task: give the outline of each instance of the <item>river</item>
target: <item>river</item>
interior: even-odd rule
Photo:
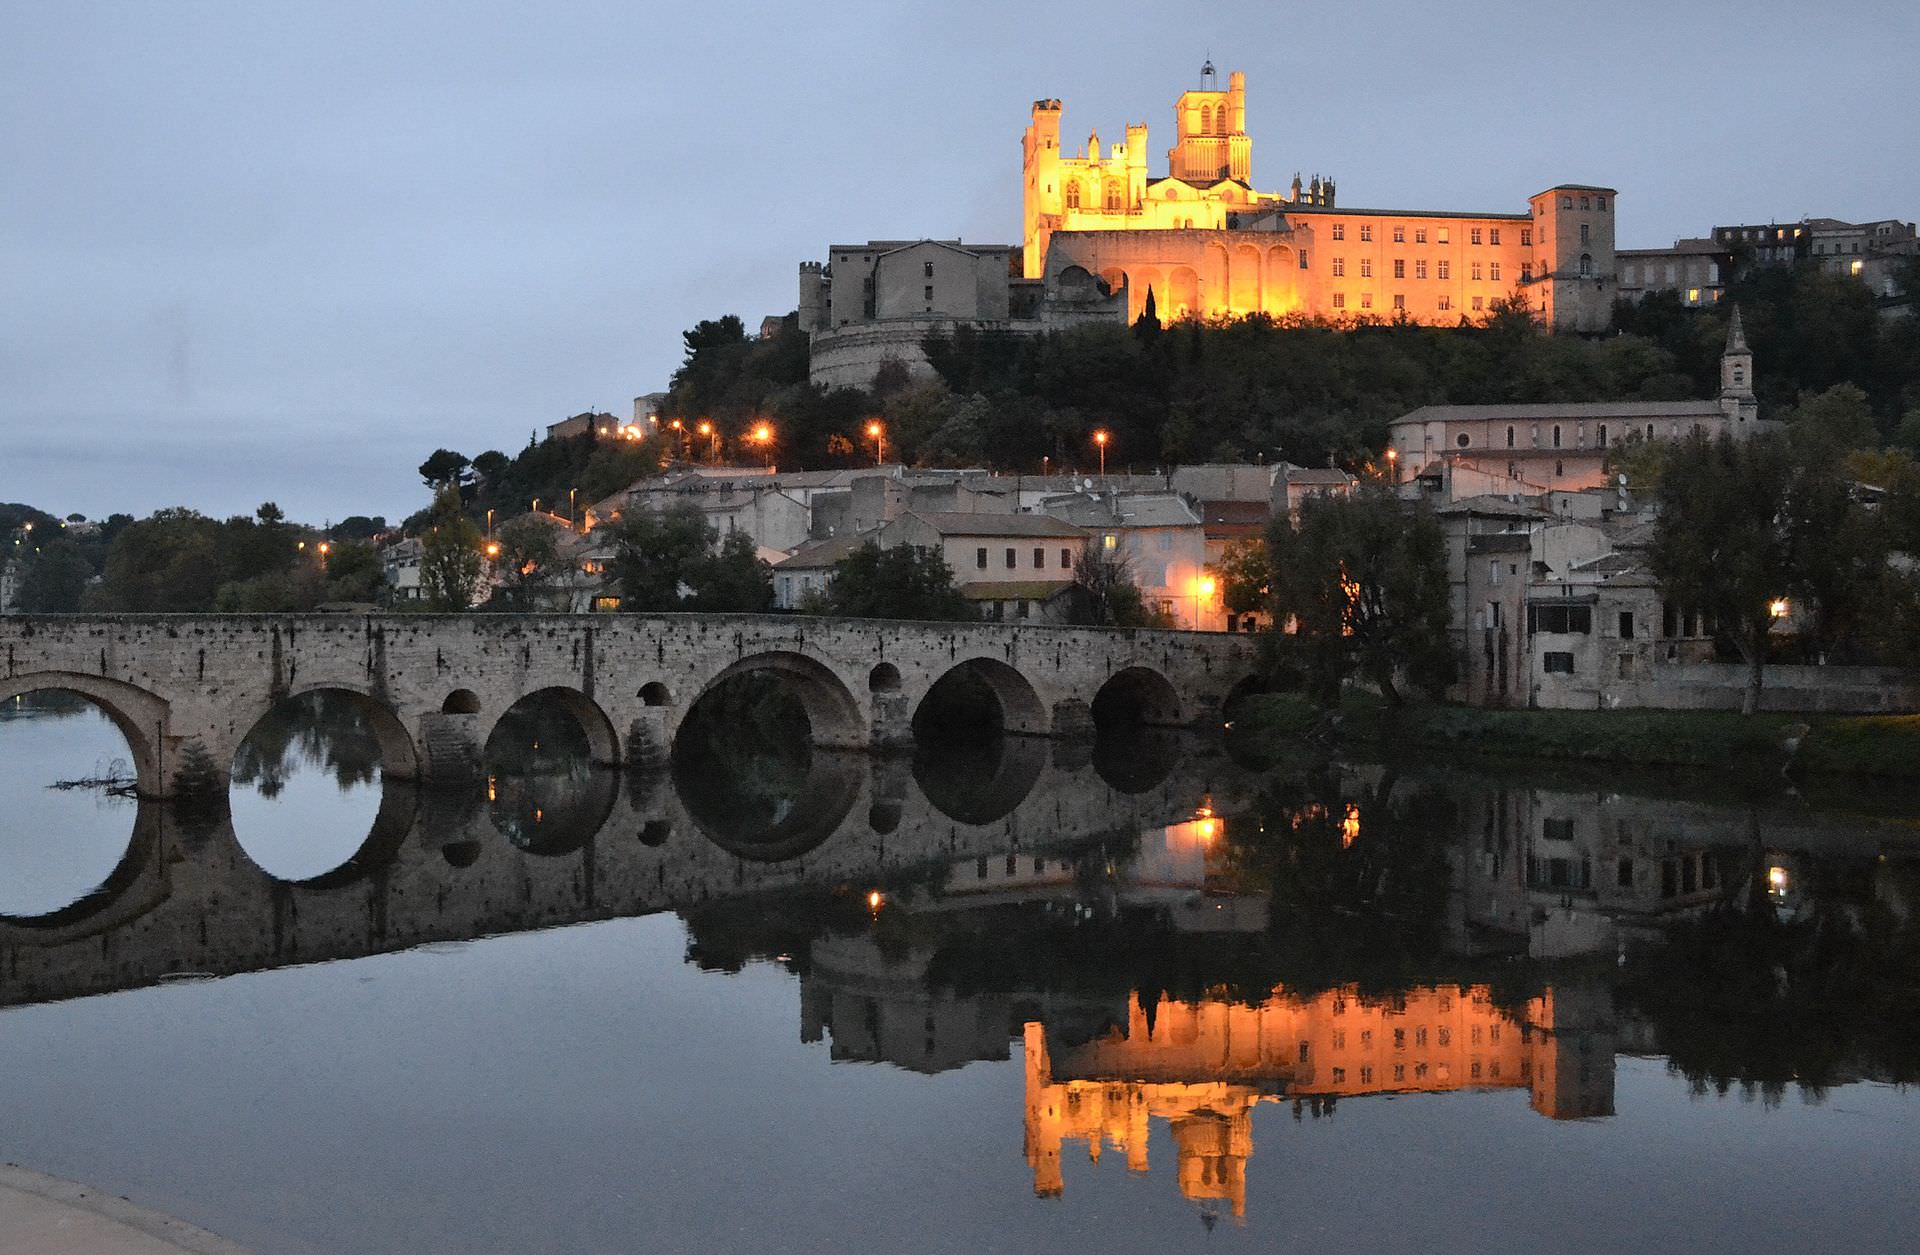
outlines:
[[[887,760],[810,751],[790,709],[753,692],[692,715],[670,768],[649,775],[593,768],[563,711],[515,708],[495,730],[473,790],[428,792],[380,780],[373,731],[352,707],[315,698],[277,711],[242,747],[227,805],[188,811],[121,796],[120,733],[84,701],[32,698],[0,706],[0,1160],[98,1186],[265,1252],[1274,1250],[1367,1251],[1908,1249],[1920,1223],[1920,804],[1889,791],[1521,765],[1247,759],[1233,746],[1134,731],[1085,747],[967,732]]]

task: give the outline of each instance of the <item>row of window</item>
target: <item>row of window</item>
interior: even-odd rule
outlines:
[[[1436,309],[1442,312],[1450,311],[1453,307],[1450,295],[1442,294],[1435,299]],[[1346,293],[1332,293],[1331,304],[1333,309],[1347,309]],[[1373,293],[1360,293],[1358,309],[1369,310],[1373,308]],[[1477,295],[1470,298],[1470,308],[1474,311],[1482,311],[1486,308],[1485,297]],[[1391,308],[1395,310],[1406,310],[1405,294],[1393,294]]]
[[[1016,569],[1018,564],[1018,548],[1008,546],[1004,551],[1004,564],[1006,569]],[[1045,547],[1036,546],[1032,550],[1032,567],[1037,571],[1045,568]],[[1059,551],[1059,569],[1070,570],[1073,564],[1073,552],[1071,548],[1063,547]],[[976,548],[976,568],[982,570],[988,569],[989,548],[984,546]]]
[[[1498,245],[1502,244],[1501,227],[1471,227],[1468,238],[1471,245]],[[1438,226],[1432,230],[1437,244],[1450,244],[1450,226]],[[1408,228],[1396,224],[1391,230],[1392,243],[1406,244]],[[1425,227],[1414,227],[1413,232],[1413,244],[1428,244],[1429,229]],[[1336,222],[1331,225],[1331,238],[1337,241],[1346,239],[1346,223]],[[1370,242],[1374,240],[1374,227],[1370,224],[1359,224],[1359,241]],[[1533,242],[1532,228],[1520,228],[1520,245],[1530,247]]]
[[[1470,1063],[1470,1075],[1473,1080],[1491,1079],[1496,1080],[1501,1077],[1501,1063],[1497,1061],[1486,1062],[1484,1075],[1482,1061],[1475,1060]],[[1374,1083],[1374,1067],[1364,1066],[1359,1069],[1359,1084],[1370,1085]],[[1407,1064],[1395,1064],[1392,1069],[1392,1079],[1396,1082],[1404,1082],[1407,1078]],[[1426,1080],[1430,1071],[1428,1064],[1421,1062],[1413,1065],[1415,1080]],[[1336,1066],[1332,1069],[1333,1083],[1337,1085],[1346,1082],[1346,1068]],[[1451,1080],[1450,1065],[1443,1063],[1438,1065],[1437,1079],[1444,1082]],[[1526,1061],[1522,1059],[1522,1076],[1526,1076]]]
[[[1498,282],[1502,281],[1502,264],[1498,262],[1484,263],[1476,261],[1470,264],[1469,278],[1476,282],[1487,281]],[[1433,263],[1434,277],[1440,280],[1451,280],[1450,259],[1440,259]],[[1425,259],[1415,259],[1413,277],[1417,280],[1429,279],[1429,262]],[[1392,259],[1392,278],[1404,279],[1408,276],[1406,259]],[[1332,259],[1332,275],[1343,278],[1347,273],[1346,260],[1342,255]],[[1373,277],[1373,263],[1371,258],[1360,258],[1359,276],[1364,278]],[[1533,276],[1531,263],[1521,263],[1520,282],[1530,282]]]

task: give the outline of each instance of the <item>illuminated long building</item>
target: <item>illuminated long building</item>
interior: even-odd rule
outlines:
[[[1024,274],[1051,289],[1074,287],[1077,271],[1100,278],[1116,293],[1125,287],[1129,320],[1141,316],[1150,290],[1160,319],[1306,315],[1338,320],[1395,319],[1442,325],[1480,317],[1500,298],[1521,298],[1555,330],[1597,333],[1607,329],[1616,290],[1613,188],[1561,183],[1530,196],[1524,212],[1470,213],[1424,209],[1393,210],[1341,208],[1333,179],[1294,180],[1288,193],[1258,192],[1252,182],[1244,73],[1233,72],[1222,90],[1209,62],[1198,86],[1175,102],[1175,138],[1164,177],[1148,174],[1148,127],[1135,123],[1103,154],[1097,133],[1072,153],[1061,147],[1062,105],[1056,98],[1035,101],[1023,142]]]

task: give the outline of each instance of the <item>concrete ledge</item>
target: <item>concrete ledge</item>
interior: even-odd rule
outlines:
[[[180,1255],[248,1255],[246,1249],[192,1225],[89,1187],[7,1164],[0,1166],[0,1249],[15,1255]]]

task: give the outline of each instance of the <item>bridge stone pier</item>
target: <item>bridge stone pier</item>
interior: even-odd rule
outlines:
[[[733,676],[758,672],[779,677],[802,700],[816,745],[888,751],[911,745],[913,715],[938,680],[959,669],[972,673],[995,694],[1007,732],[1026,736],[1085,737],[1101,722],[1156,727],[1208,726],[1238,687],[1254,682],[1251,641],[1237,636],[1136,630],[725,615],[252,615],[0,616],[0,701],[39,690],[67,690],[92,700],[112,718],[128,740],[141,794],[161,798],[177,793],[180,769],[202,752],[223,775],[248,732],[279,700],[325,689],[357,697],[379,736],[386,776],[432,783],[471,780],[493,723],[518,700],[544,692],[561,701],[585,730],[594,760],[604,764],[657,764],[667,758],[681,722],[699,697]]]

